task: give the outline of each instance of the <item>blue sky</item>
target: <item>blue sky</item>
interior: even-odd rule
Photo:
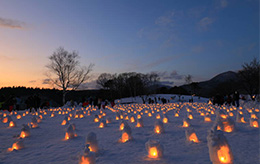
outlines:
[[[79,0],[75,1],[69,0],[22,0],[0,0],[0,69],[7,77],[0,80],[0,86],[20,85],[31,86],[42,86],[42,81],[46,78],[44,74],[49,57],[58,47],[62,46],[69,51],[76,50],[80,56],[81,65],[95,64],[92,74],[92,81],[101,73],[110,73],[135,72],[148,73],[154,71],[160,73],[162,81],[174,82],[174,85],[181,85],[184,81],[183,76],[189,74],[193,75],[193,81],[207,80],[219,73],[231,70],[236,71],[240,69],[242,64],[250,61],[255,57],[259,58],[259,0],[165,0],[161,1],[155,0],[133,0],[129,1],[121,0]]]

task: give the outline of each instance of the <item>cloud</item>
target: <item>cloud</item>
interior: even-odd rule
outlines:
[[[203,52],[205,48],[201,46],[196,46],[192,48],[192,52],[195,53],[199,53]]]
[[[0,16],[0,27],[6,28],[19,29],[23,29],[25,25],[25,23],[20,21],[9,19],[1,18]]]
[[[202,30],[206,31],[207,29],[208,31],[209,26],[215,21],[211,18],[209,17],[205,17],[201,19],[198,24],[199,25],[199,29]]]
[[[0,60],[3,61],[11,61],[15,60],[15,58],[4,55],[0,55]]]
[[[176,70],[172,70],[171,72],[165,71],[162,72],[158,71],[153,72],[157,74],[158,74],[160,78],[160,79],[165,80],[182,80],[184,76],[179,74],[178,73]]]
[[[172,27],[173,23],[173,19],[175,15],[176,14],[172,11],[173,12],[170,12],[163,16],[161,16],[155,20],[155,24],[158,25],[164,26],[171,25]]]
[[[170,57],[161,58],[144,66],[146,68],[152,68],[167,62],[171,61],[175,58],[177,57],[175,56],[168,56]]]
[[[32,80],[30,81],[28,82],[30,83],[36,83],[36,80]]]
[[[79,86],[78,90],[94,89],[98,89],[96,81],[96,79],[94,80],[92,80],[82,84]]]
[[[229,5],[228,4],[227,0],[221,0],[220,3],[221,8],[225,8]]]
[[[44,79],[42,82],[42,84],[50,84],[51,80],[49,79]]]
[[[160,81],[160,84],[163,85],[169,86],[173,86],[174,82],[170,81]]]
[[[188,17],[195,18],[200,18],[203,13],[208,8],[204,6],[196,6],[198,7],[194,7],[190,9],[188,9],[187,14]]]

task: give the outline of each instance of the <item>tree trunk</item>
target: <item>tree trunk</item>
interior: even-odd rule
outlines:
[[[66,97],[66,90],[63,90],[63,97],[62,102],[64,106],[66,102],[65,95]]]

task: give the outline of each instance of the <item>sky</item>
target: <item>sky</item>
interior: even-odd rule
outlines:
[[[255,57],[259,60],[259,0],[166,0],[160,1],[154,0],[48,0],[0,0],[0,87],[14,86],[41,87],[47,88],[52,87],[45,83],[47,69],[46,65],[50,63],[49,58],[60,46],[69,51],[77,51],[80,57],[80,64],[87,66],[91,63],[95,64],[87,88],[95,88],[95,79],[102,73],[110,73],[137,72],[144,73],[157,72],[160,76],[161,81],[172,86],[185,83],[184,77],[190,73],[194,82],[208,80],[218,74],[227,71],[238,71],[244,63],[249,63]]]

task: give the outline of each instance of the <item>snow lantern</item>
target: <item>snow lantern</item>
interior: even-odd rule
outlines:
[[[10,123],[8,122],[12,121],[12,119],[9,115],[5,115],[7,116],[3,118],[2,122],[5,123]]]
[[[130,117],[130,122],[133,123],[135,122],[135,117],[133,116]]]
[[[127,114],[124,119],[127,120],[129,120],[129,116]]]
[[[70,124],[67,129],[65,135],[65,140],[68,140],[73,138],[77,136],[75,132],[74,131],[73,126]]]
[[[99,118],[98,115],[95,115],[94,122],[99,122]]]
[[[204,118],[204,122],[211,122],[211,120],[210,115],[205,115]]]
[[[163,123],[168,123],[169,121],[168,117],[165,115],[164,115],[163,119]]]
[[[251,118],[250,121],[250,126],[255,128],[259,128],[259,124],[257,119]]]
[[[53,114],[52,112],[50,117],[55,117],[54,111]]]
[[[9,123],[9,127],[16,127],[16,123],[14,121],[10,121]]]
[[[120,114],[118,113],[116,113],[116,120],[119,120],[120,118]]]
[[[33,117],[32,118],[30,124],[31,128],[35,128],[38,127],[38,122],[35,116]]]
[[[16,117],[17,120],[21,119],[21,115],[19,113]]]
[[[214,124],[214,126],[218,127],[217,128],[217,130],[221,130],[225,132],[233,132],[235,129],[235,122],[231,119],[233,118],[228,117],[224,119],[223,119],[219,117],[220,118],[217,118]]]
[[[101,120],[100,123],[99,128],[103,128],[107,126],[107,125],[105,120]]]
[[[156,119],[160,119],[161,117],[159,113],[156,115]]]
[[[184,118],[183,121],[183,126],[181,127],[189,127],[190,125],[189,119],[188,118]]]
[[[144,126],[143,123],[143,119],[141,118],[137,120],[136,128],[137,127],[143,127]]]
[[[90,151],[88,143],[87,145],[86,143],[83,154],[81,155],[79,160],[79,164],[94,164],[96,163],[95,154],[95,153]]]
[[[65,119],[64,119],[61,124],[62,125],[68,125],[69,123],[69,121]]]
[[[187,116],[190,120],[193,119],[193,115],[190,113],[188,113]]]
[[[19,150],[24,148],[24,144],[23,144],[22,140],[19,140],[14,143],[13,144],[11,148],[8,148],[8,152],[10,152],[14,150]]]
[[[259,118],[255,115],[257,114],[251,113],[251,116],[249,116],[253,119],[257,119]]]
[[[98,144],[97,138],[95,133],[91,132],[87,135],[86,142],[86,144],[89,144],[89,147],[90,151],[97,153],[99,149]]]
[[[23,124],[22,126],[23,126],[21,130],[20,137],[21,138],[25,138],[30,136],[30,129],[28,125]]]
[[[189,129],[188,128],[185,132],[186,137],[187,141],[191,142],[198,143],[199,141],[195,132],[193,128]]]
[[[155,159],[158,158],[162,158],[163,156],[163,147],[160,143],[159,141],[155,140],[149,140],[149,141],[145,143],[145,146],[148,153],[148,157],[151,158]]]
[[[209,131],[207,138],[207,143],[209,150],[210,159],[213,164],[233,164],[233,155],[230,146],[227,141],[227,140],[223,134],[223,132],[213,129]]]
[[[158,134],[164,133],[164,128],[163,124],[160,120],[156,120],[154,127],[154,132]]]
[[[39,115],[35,118],[37,119],[37,123],[40,123],[41,122],[43,118],[42,115]]]
[[[125,124],[124,130],[123,128],[121,139],[120,137],[119,142],[124,143],[130,140],[132,140],[132,135],[131,134],[132,132],[130,126],[126,125]]]
[[[229,112],[229,116],[232,117],[235,115],[231,112]]]
[[[106,118],[106,123],[108,124],[112,122],[112,119],[109,117]]]
[[[246,123],[244,119],[244,116],[238,112],[237,114],[236,121],[237,122],[242,123]]]
[[[122,131],[126,125],[127,126],[128,126],[127,122],[123,121],[120,123],[119,131],[120,129]]]
[[[174,116],[177,117],[179,117],[179,113],[177,111]]]

